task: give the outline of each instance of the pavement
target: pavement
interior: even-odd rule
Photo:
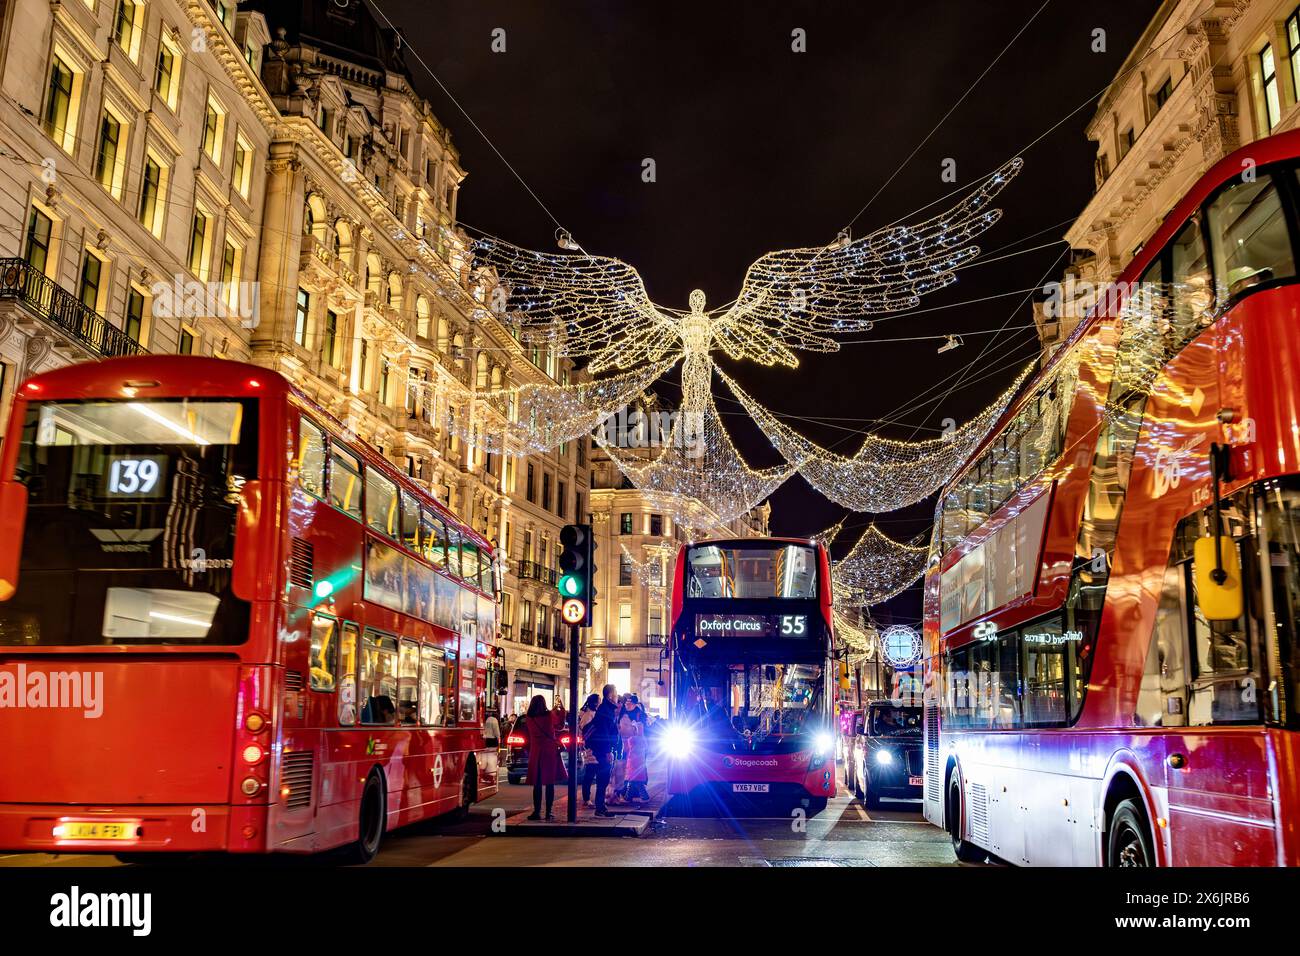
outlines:
[[[582,806],[580,780],[577,795],[579,805],[575,822],[568,822],[568,784],[557,785],[552,821],[527,819],[532,812],[531,802],[526,809],[506,819],[507,833],[523,836],[564,836],[568,837],[589,836],[593,837],[624,836],[638,837],[645,834],[667,803],[666,774],[658,766],[651,766],[647,788],[650,800],[633,805],[611,804],[606,808],[613,816],[597,817],[594,810]],[[532,787],[525,783],[524,787],[531,798]]]
[[[569,829],[563,823],[528,828],[523,820],[531,810],[531,786],[509,784],[502,772],[498,793],[474,807],[467,819],[439,818],[387,833],[373,867],[683,866],[732,867],[805,867],[958,866],[947,833],[923,820],[919,803],[888,800],[881,809],[869,809],[842,787],[823,811],[810,815],[790,808],[774,807],[716,815],[693,814],[683,801],[652,801],[654,821],[648,808],[639,815],[646,822],[640,839],[626,839],[615,829]],[[66,854],[0,854],[0,868],[118,866],[112,855]],[[331,858],[276,857],[251,859],[232,858],[212,864],[237,868],[250,866],[291,868],[337,865]],[[651,796],[661,791],[652,761]],[[557,802],[554,812],[559,819],[568,805]],[[524,839],[543,832],[549,839]]]

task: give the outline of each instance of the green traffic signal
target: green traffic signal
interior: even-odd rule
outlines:
[[[577,597],[581,595],[584,587],[584,583],[580,577],[574,574],[565,574],[560,577],[558,581],[557,586],[559,593],[565,597]]]

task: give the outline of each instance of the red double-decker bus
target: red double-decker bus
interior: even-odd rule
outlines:
[[[1217,164],[1190,191],[940,497],[925,595],[927,657],[925,815],[949,831],[958,857],[1040,865],[1291,865],[1300,860],[1300,684],[1300,284],[1300,134],[1290,133],[1251,144]]]
[[[765,798],[821,809],[836,792],[831,587],[827,550],[820,543],[804,539],[746,538],[695,542],[680,549],[673,572],[669,695],[670,723],[662,739],[668,762],[668,792],[689,797],[694,805],[725,810],[736,803],[760,802]]]
[[[0,846],[9,851],[112,852],[129,859],[179,852],[315,852],[342,846],[360,863],[372,859],[386,830],[467,806],[496,790],[496,750],[484,747],[483,720],[495,693],[496,590],[492,549],[427,493],[271,371],[203,357],[120,358],[41,374],[20,386],[0,462]]]

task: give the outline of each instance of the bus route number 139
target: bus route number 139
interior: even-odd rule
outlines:
[[[157,487],[161,471],[160,462],[155,458],[132,458],[122,457],[111,460],[108,487],[109,494],[120,495],[148,495]]]
[[[807,629],[807,615],[781,615],[779,619],[780,629],[781,636],[804,636]]]

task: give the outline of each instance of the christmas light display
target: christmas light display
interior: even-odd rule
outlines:
[[[442,396],[439,423],[472,447],[489,453],[519,456],[544,452],[595,431],[601,423],[642,394],[654,381],[670,370],[675,358],[597,380],[560,385],[531,383],[477,391],[456,383],[430,383],[410,379],[409,386],[413,392],[423,392],[426,401],[435,402]]]
[[[878,633],[873,625],[860,625],[854,622],[844,613],[837,609],[833,613],[833,626],[836,637],[850,648],[850,662],[875,659],[877,649]]]
[[[540,253],[488,236],[474,242],[475,266],[494,269],[505,295],[496,295],[500,313],[518,325],[527,341],[542,343],[561,355],[586,357],[592,375],[662,361],[673,355],[683,359],[683,409],[703,412],[715,346],[733,358],[797,367],[796,351],[838,351],[834,334],[871,329],[873,315],[905,311],[918,305],[922,295],[956,282],[955,270],[980,253],[970,242],[997,222],[1001,215],[990,203],[1023,166],[1018,158],[1000,168],[950,210],[921,223],[886,227],[857,240],[838,239],[830,245],[770,252],[749,266],[738,297],[728,308],[706,312],[703,291],[690,292],[686,313],[653,304],[636,269],[611,257]]]
[[[797,468],[802,477],[827,498],[856,512],[884,512],[898,509],[924,499],[944,485],[994,426],[1034,367],[1032,362],[992,404],[961,426],[935,439],[907,443],[868,434],[857,454],[848,457],[823,449],[793,430],[746,393],[732,378],[718,369],[719,376],[785,459]]]
[[[646,556],[644,560],[638,560],[624,543],[620,542],[621,551],[631,566],[633,573],[642,585],[649,587],[662,588],[668,580],[677,551],[676,545],[668,541],[645,546]]]
[[[842,607],[864,607],[877,604],[896,596],[919,579],[925,570],[929,549],[922,536],[910,542],[897,542],[886,535],[874,525],[870,525],[847,555],[835,563],[831,574],[836,603]]]
[[[811,540],[816,541],[829,548],[842,530],[846,520],[847,516],[824,530],[811,536]]]

